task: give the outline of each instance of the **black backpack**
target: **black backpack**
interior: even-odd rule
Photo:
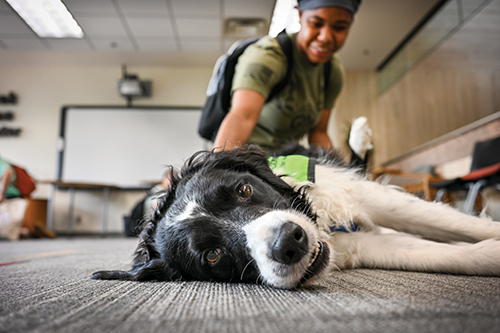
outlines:
[[[211,141],[215,140],[219,127],[230,108],[230,103],[231,89],[235,68],[239,57],[248,46],[258,41],[261,37],[250,38],[238,41],[231,46],[227,53],[219,58],[214,68],[207,91],[207,98],[202,110],[202,115],[200,120],[198,132],[204,138]],[[287,84],[291,70],[293,61],[292,54],[292,44],[290,38],[283,30],[276,38],[287,59],[287,71],[285,77],[276,85],[272,89],[266,102],[270,100],[280,92]],[[329,60],[325,66],[325,86],[330,73],[331,63]]]

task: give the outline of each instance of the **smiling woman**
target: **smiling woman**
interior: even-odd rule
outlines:
[[[230,149],[248,143],[257,144],[273,152],[286,144],[299,141],[306,135],[311,146],[334,149],[327,132],[330,114],[343,85],[343,67],[337,53],[345,43],[356,12],[361,0],[299,0],[298,5],[301,28],[297,33],[288,35],[292,44],[291,66],[287,66],[288,59],[275,38],[265,37],[248,47],[238,59],[231,88],[232,100],[230,110],[221,125],[214,142],[216,149]],[[277,94],[269,98],[271,90],[283,80],[288,74],[289,78],[285,87]]]
[[[301,32],[297,38],[297,47],[300,54],[306,59],[313,64],[324,64],[343,46],[352,23],[352,14],[343,8],[333,7],[327,7],[300,12]]]

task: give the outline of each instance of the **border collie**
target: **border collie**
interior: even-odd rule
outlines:
[[[172,175],[172,185],[158,199],[158,207],[151,219],[145,223],[130,271],[99,271],[91,276],[95,279],[116,279],[142,281],[153,280],[169,281],[190,280],[261,283],[279,288],[294,288],[319,278],[331,269],[372,268],[475,275],[500,275],[500,223],[463,214],[444,204],[424,201],[397,188],[368,180],[359,170],[343,166],[328,154],[317,154],[318,158],[308,158],[297,155],[270,159],[259,147],[247,146],[232,151],[210,152],[199,152],[189,159],[177,175]],[[289,171],[286,160],[302,166],[307,171]]]

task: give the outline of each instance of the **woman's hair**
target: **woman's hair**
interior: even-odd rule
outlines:
[[[306,10],[317,9],[325,7],[337,7],[345,9],[354,15],[356,13],[361,2],[361,0],[298,0],[298,8],[302,11]]]

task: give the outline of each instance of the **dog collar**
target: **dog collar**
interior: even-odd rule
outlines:
[[[355,223],[352,223],[349,227],[339,226],[330,226],[330,231],[333,232],[355,232],[360,230],[360,226],[359,228]]]
[[[269,165],[274,172],[284,175],[292,177],[295,181],[300,182],[309,181],[315,183],[315,169],[316,159],[301,155],[287,155],[289,156],[270,157],[268,160]]]

